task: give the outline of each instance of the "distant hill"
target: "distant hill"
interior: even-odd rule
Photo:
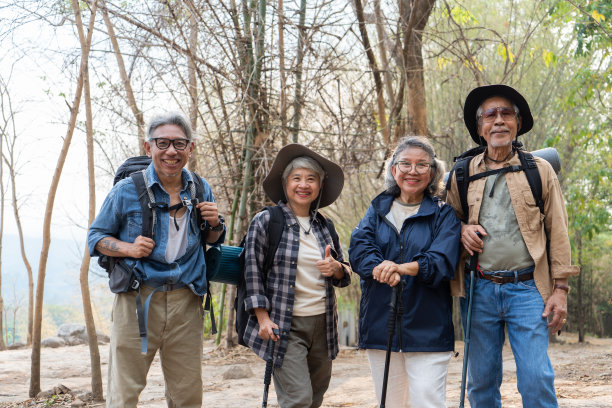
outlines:
[[[74,240],[58,239],[52,239],[46,269],[44,299],[44,304],[53,304],[80,305],[81,299],[79,277],[79,270],[85,243]],[[22,297],[24,304],[27,304],[27,288],[28,282],[26,269],[22,259],[17,235],[8,234],[3,237],[2,260],[2,295],[6,304]],[[33,271],[34,281],[36,285],[42,240],[41,238],[25,237],[25,249]],[[101,283],[103,278],[91,274],[90,283],[96,284]],[[92,263],[97,262],[93,258]]]

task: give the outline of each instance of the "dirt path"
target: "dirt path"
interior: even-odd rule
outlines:
[[[587,338],[586,344],[577,344],[576,335],[561,335],[562,344],[553,344],[549,351],[556,373],[556,385],[560,407],[577,408],[612,407],[612,339],[601,339]],[[247,349],[240,347],[227,352],[207,341],[203,361],[204,393],[204,407],[253,408],[261,406],[264,364]],[[377,408],[365,352],[351,349],[343,349],[334,364],[332,382],[324,400],[323,407],[354,407]],[[41,365],[42,390],[47,390],[62,384],[77,393],[90,389],[89,368],[89,353],[87,345],[42,350]],[[30,364],[30,349],[0,352],[0,407],[69,406],[72,396],[58,398],[54,404],[45,405],[45,400],[29,401],[27,396],[29,384]],[[149,375],[149,382],[141,397],[140,407],[165,407],[163,381],[158,358],[156,359]],[[503,407],[521,407],[520,396],[517,391],[514,360],[507,346],[504,351],[504,381],[502,387]],[[452,359],[449,369],[447,392],[447,407],[457,407],[460,394],[462,355]],[[223,373],[234,366],[251,369],[253,375],[246,378],[227,380],[223,379]],[[101,346],[102,367],[105,382],[107,363],[107,346]],[[274,391],[271,385],[268,407],[278,407]],[[464,344],[458,341],[456,348],[462,353]],[[104,405],[91,403],[89,407],[100,407]]]

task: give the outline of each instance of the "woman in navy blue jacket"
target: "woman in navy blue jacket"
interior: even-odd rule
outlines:
[[[352,269],[360,275],[362,290],[359,321],[359,347],[367,350],[377,397],[381,399],[385,357],[388,339],[388,324],[392,287],[399,285],[401,292],[398,307],[399,313],[393,335],[386,398],[387,408],[406,407],[445,407],[446,373],[454,345],[454,332],[451,313],[453,304],[449,289],[460,254],[460,223],[451,207],[435,196],[442,187],[440,182],[444,171],[444,164],[435,158],[434,149],[427,139],[413,136],[402,139],[387,164],[386,191],[374,198],[364,217],[352,233],[349,252]]]

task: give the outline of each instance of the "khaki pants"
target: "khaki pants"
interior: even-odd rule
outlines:
[[[113,305],[111,337],[109,354],[108,383],[106,399],[108,407],[117,408],[136,407],[139,396],[146,384],[146,376],[158,349],[165,381],[166,397],[168,407],[201,407],[202,399],[201,359],[202,353],[203,315],[201,299],[188,288],[182,288],[168,292],[156,292],[150,302],[148,317],[148,350],[146,355],[141,354],[141,340],[139,333],[136,311],[136,292],[117,294]],[[141,291],[143,302],[152,290],[151,286],[142,286]]]
[[[330,382],[332,370],[332,362],[328,356],[326,333],[326,319],[325,314],[314,316],[293,316],[291,326],[287,350],[281,368],[275,368],[273,376],[275,389],[280,407],[285,408],[316,408],[321,406],[324,394],[328,388]]]

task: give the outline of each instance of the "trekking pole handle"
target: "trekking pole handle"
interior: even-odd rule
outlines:
[[[471,256],[469,266],[470,270],[476,271],[478,266],[478,253],[475,252],[474,255]],[[476,232],[476,234],[478,237],[478,238],[482,239],[482,235],[480,232]]]

